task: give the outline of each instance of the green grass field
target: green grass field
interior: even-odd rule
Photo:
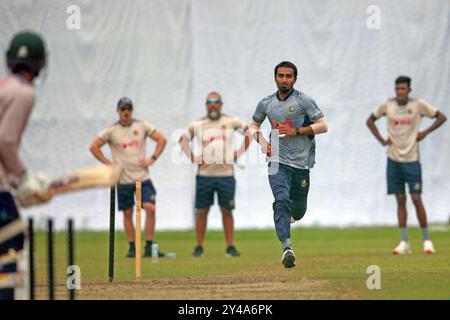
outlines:
[[[371,228],[337,229],[293,228],[293,242],[298,264],[294,269],[284,269],[281,264],[281,248],[273,230],[253,231],[236,231],[234,242],[243,255],[239,258],[226,258],[224,237],[222,231],[208,231],[205,244],[205,255],[199,259],[191,257],[195,237],[193,231],[179,232],[158,232],[157,239],[163,252],[176,252],[176,259],[160,259],[160,263],[152,263],[149,258],[143,258],[143,278],[139,281],[134,280],[134,259],[124,258],[128,247],[123,232],[116,232],[115,278],[113,283],[108,283],[108,232],[76,232],[76,263],[81,269],[81,289],[77,293],[79,299],[268,299],[450,299],[450,232],[447,226],[442,230],[430,231],[437,251],[436,255],[425,255],[422,251],[421,234],[418,228],[410,229],[410,238],[413,254],[409,256],[392,256],[390,252],[398,241],[398,228]],[[47,296],[47,278],[45,233],[41,231],[36,234],[37,283],[37,297],[44,300]],[[57,298],[65,300],[65,268],[67,264],[66,237],[64,233],[56,233]],[[369,265],[378,265],[381,270],[381,289],[368,290],[366,283],[369,276],[366,272]]]

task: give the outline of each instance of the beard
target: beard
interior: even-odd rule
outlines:
[[[207,112],[209,113],[207,114],[209,119],[214,120],[218,120],[221,116],[221,115],[220,111],[216,110],[212,110]]]
[[[278,90],[282,93],[285,94],[291,91],[292,88],[288,86],[286,86],[276,85],[278,86]]]

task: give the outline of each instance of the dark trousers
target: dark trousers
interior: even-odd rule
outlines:
[[[309,169],[298,169],[287,165],[275,163],[279,166],[277,171],[269,175],[269,181],[274,198],[273,208],[276,233],[280,241],[290,238],[290,230],[291,216],[296,220],[303,218],[307,208],[307,198],[309,190],[310,179],[309,174]],[[269,163],[269,167],[274,164]]]

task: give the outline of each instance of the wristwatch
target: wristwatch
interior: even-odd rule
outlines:
[[[301,135],[300,130],[300,128],[296,128],[295,131],[296,131],[296,135]]]
[[[157,159],[157,158],[154,154],[151,158],[156,161]]]

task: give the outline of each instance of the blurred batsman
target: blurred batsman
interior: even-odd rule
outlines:
[[[446,116],[425,100],[408,97],[411,90],[411,78],[404,76],[399,76],[395,82],[396,97],[385,100],[373,111],[367,121],[367,125],[375,137],[383,146],[387,146],[387,193],[396,195],[398,222],[401,236],[401,240],[397,247],[391,252],[395,254],[411,254],[407,231],[407,217],[405,184],[408,184],[411,196],[422,231],[423,239],[423,249],[425,253],[434,253],[435,249],[428,232],[426,212],[421,198],[422,188],[422,173],[419,155],[419,143],[433,131],[446,121]],[[383,139],[374,122],[384,116],[387,118],[388,140]],[[419,131],[422,117],[435,118],[434,123],[424,131]]]
[[[261,146],[262,152],[268,156],[269,176],[269,182],[274,197],[273,208],[276,233],[283,249],[282,262],[285,268],[291,268],[295,266],[295,257],[291,241],[291,228],[290,224],[303,218],[307,208],[307,199],[310,183],[310,170],[315,164],[315,135],[327,132],[328,127],[323,114],[312,98],[293,88],[297,78],[297,67],[289,61],[283,61],[276,66],[274,72],[275,81],[278,88],[277,92],[265,98],[259,102],[254,113],[251,128],[252,135]],[[260,130],[261,125],[267,117],[270,121],[271,127],[270,142],[266,141]]]
[[[212,92],[207,95],[206,104],[207,116],[190,124],[186,134],[180,138],[180,143],[184,152],[191,162],[198,165],[198,173],[196,177],[196,194],[195,198],[196,218],[196,238],[197,244],[192,255],[199,258],[204,252],[204,241],[207,224],[207,216],[211,206],[214,202],[215,191],[218,195],[218,200],[222,216],[225,238],[227,244],[226,257],[239,257],[240,255],[234,244],[233,236],[234,230],[234,220],[232,211],[235,207],[235,195],[236,181],[234,177],[233,163],[248,149],[250,142],[250,137],[247,133],[247,126],[237,117],[233,117],[222,113],[223,100],[218,92]],[[235,130],[245,135],[244,141],[239,149],[235,151],[234,136]],[[193,138],[198,140],[201,151],[199,155],[194,155],[192,147]]]
[[[90,147],[91,153],[103,164],[111,166],[113,162],[105,157],[101,149],[103,145],[109,144],[114,158],[114,163],[119,163],[123,166],[124,170],[117,188],[118,207],[124,214],[124,227],[129,243],[129,249],[127,257],[135,257],[135,230],[133,222],[133,214],[135,189],[136,181],[141,181],[142,185],[142,206],[146,213],[145,227],[146,243],[144,256],[151,257],[151,247],[154,239],[155,225],[155,214],[156,192],[155,188],[150,177],[148,168],[154,164],[165,148],[167,141],[163,134],[157,130],[153,125],[146,121],[138,120],[133,118],[133,103],[128,97],[123,97],[118,101],[116,111],[119,117],[119,121],[105,129],[95,138]],[[149,138],[156,142],[155,151],[151,157],[146,158],[146,139]],[[159,252],[160,257],[164,256],[163,252]]]
[[[22,136],[25,130],[35,102],[36,93],[32,81],[37,78],[41,70],[45,67],[47,55],[44,40],[37,34],[33,32],[19,32],[13,38],[6,53],[6,61],[10,74],[0,80],[0,261],[8,256],[13,256],[23,251],[24,247],[24,236],[22,222],[13,195],[20,196],[24,193],[33,194],[39,194],[42,190],[40,182],[28,174],[25,166],[19,157],[19,153]],[[9,275],[13,274],[17,271],[18,264],[14,262],[5,264],[0,263],[0,300],[4,299],[25,298],[18,296],[14,289],[2,285],[2,280],[9,279]],[[48,201],[52,195],[48,193],[38,198],[43,202]]]

